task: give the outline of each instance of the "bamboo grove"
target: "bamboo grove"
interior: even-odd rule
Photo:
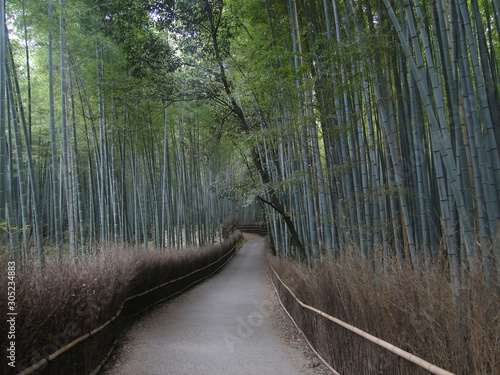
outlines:
[[[272,33],[270,47],[284,51],[266,62],[273,70],[277,86],[273,96],[276,103],[269,111],[268,128],[284,129],[273,138],[259,145],[259,154],[274,181],[291,180],[300,182],[287,185],[277,193],[295,222],[309,260],[324,251],[335,254],[354,248],[363,257],[382,269],[392,256],[413,263],[424,262],[427,268],[446,257],[454,295],[459,294],[461,273],[483,269],[489,285],[500,276],[500,254],[498,250],[499,178],[500,103],[499,98],[499,2],[471,0],[421,2],[409,0],[393,1],[311,1],[289,0],[280,13],[268,6],[268,32]],[[275,211],[270,211],[270,228],[276,244],[280,244],[285,253],[293,250],[287,247],[285,227]],[[283,67],[291,67],[288,78],[283,75]]]
[[[499,112],[499,1],[462,0],[423,2],[410,0],[390,1],[321,0],[313,1],[290,0],[253,2],[197,2],[206,15],[203,27],[198,30],[212,50],[211,60],[227,97],[222,105],[230,108],[241,132],[246,135],[249,162],[255,172],[252,188],[245,192],[265,205],[271,245],[281,255],[298,257],[311,262],[324,254],[331,256],[354,251],[383,273],[392,258],[411,264],[422,263],[428,268],[446,261],[454,295],[459,295],[462,275],[482,270],[490,287],[500,276],[500,254],[498,250],[500,117]]]
[[[488,286],[500,279],[500,254],[497,241],[500,210],[500,161],[499,34],[499,0],[439,0],[431,2],[412,0],[310,0],[83,1],[40,4],[26,0],[13,2],[2,19],[1,151],[0,200],[3,243],[23,257],[35,247],[43,260],[43,247],[65,247],[73,257],[91,250],[95,244],[118,241],[162,247],[211,240],[221,219],[239,209],[228,198],[241,198],[245,205],[260,202],[268,228],[270,245],[278,255],[303,259],[310,264],[324,254],[331,257],[348,252],[356,253],[383,274],[392,259],[428,267],[446,263],[455,297],[460,293],[462,276],[483,269]],[[13,22],[17,37],[9,40],[8,29]],[[37,68],[30,77],[30,64]]]
[[[36,260],[42,264],[47,256],[58,258],[69,256],[75,259],[103,250],[111,243],[134,245],[137,249],[152,246],[162,249],[207,244],[221,240],[220,224],[234,211],[234,201],[224,192],[234,179],[235,167],[225,164],[233,152],[232,147],[205,129],[216,121],[204,102],[170,101],[169,94],[174,95],[169,80],[185,81],[186,71],[179,72],[175,79],[166,74],[174,70],[167,61],[160,61],[164,74],[161,80],[130,73],[117,40],[103,31],[103,22],[95,11],[95,4],[54,2],[15,2],[6,5],[2,0],[1,50],[0,211],[2,256],[8,254],[19,261]],[[151,33],[146,38],[158,42]],[[169,47],[164,42],[163,51]]]

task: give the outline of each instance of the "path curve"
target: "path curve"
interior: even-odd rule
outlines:
[[[128,334],[124,344],[114,357],[112,368],[105,373],[109,375],[162,375],[166,374],[187,375],[257,374],[261,375],[326,374],[325,370],[304,346],[295,330],[282,314],[271,289],[265,265],[264,248],[264,239],[256,236],[246,235],[247,241],[231,261],[219,274],[179,297],[167,303],[139,321]]]

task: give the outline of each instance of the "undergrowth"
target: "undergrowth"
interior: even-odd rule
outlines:
[[[29,263],[18,269],[16,276],[16,371],[27,367],[52,353],[112,318],[120,308],[127,297],[146,291],[167,281],[175,279],[209,264],[228,252],[241,238],[241,233],[237,232],[225,241],[216,245],[190,249],[159,251],[137,250],[116,246],[74,263],[66,259],[59,265],[54,262],[48,262],[44,269]],[[6,306],[7,288],[7,266],[7,259],[0,259],[0,298],[1,306]],[[7,327],[3,318],[0,325],[0,342],[4,359],[7,346]],[[8,369],[3,360],[0,373],[7,373]],[[3,308],[3,317],[7,315]]]
[[[484,274],[470,275],[464,278],[461,293],[453,302],[448,273],[438,267],[424,273],[424,265],[418,265],[412,269],[395,261],[382,273],[375,272],[372,266],[355,256],[347,255],[335,260],[322,259],[311,270],[291,261],[285,261],[269,256],[270,263],[284,281],[303,302],[365,331],[421,358],[456,374],[500,374],[500,314],[498,306],[500,288],[498,284],[488,289],[484,282]],[[297,305],[282,287],[278,289],[285,305],[311,342],[336,371],[342,374],[427,374],[429,373],[347,330]]]

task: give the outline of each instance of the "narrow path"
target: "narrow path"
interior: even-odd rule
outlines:
[[[247,235],[248,240],[232,260],[219,274],[176,299],[157,309],[134,326],[117,354],[112,368],[107,371],[107,375],[135,375],[186,374],[193,375],[252,374],[265,375],[322,374],[326,372],[303,346],[298,335],[281,314],[270,285],[265,266],[264,239],[255,236]]]

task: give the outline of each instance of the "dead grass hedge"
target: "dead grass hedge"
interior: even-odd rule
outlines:
[[[312,271],[294,262],[281,260],[268,255],[270,263],[284,281],[303,302],[388,342],[425,360],[456,374],[500,374],[500,313],[498,309],[499,285],[486,289],[483,274],[466,277],[461,294],[454,304],[447,272],[436,268],[425,274],[423,266],[411,269],[395,261],[388,268],[390,276],[375,272],[372,266],[354,256],[345,256],[335,261],[324,259],[314,266]],[[428,374],[428,372],[371,343],[357,335],[301,307],[279,283],[274,276],[274,280],[284,304],[313,345],[337,372],[344,374]]]
[[[162,252],[156,251],[137,251],[117,246],[74,264],[65,259],[59,267],[55,262],[49,262],[43,270],[38,267],[27,265],[16,271],[16,302],[17,306],[16,327],[16,373],[46,357],[55,351],[106,322],[113,317],[128,297],[143,292],[168,281],[178,278],[213,262],[231,250],[241,238],[241,233],[237,232],[224,242],[211,246]],[[71,357],[58,362],[70,362],[81,356],[71,370],[76,372],[68,372],[69,363],[51,364],[50,370],[39,371],[35,374],[48,373],[52,374],[91,373],[85,369],[94,369],[128,321],[124,318],[117,327],[90,338]],[[158,290],[146,299],[140,298],[133,302],[127,308],[135,313],[154,303],[154,299],[162,298],[194,282],[204,274],[194,275],[182,283],[170,285],[168,290]],[[7,305],[7,271],[0,273],[0,302],[2,307]],[[6,358],[7,340],[7,327],[5,318],[0,325],[0,338],[2,357]],[[2,359],[0,370],[1,374],[7,374],[11,370]],[[7,260],[3,258],[0,262],[0,269],[7,270]],[[2,317],[7,316],[4,308]]]

